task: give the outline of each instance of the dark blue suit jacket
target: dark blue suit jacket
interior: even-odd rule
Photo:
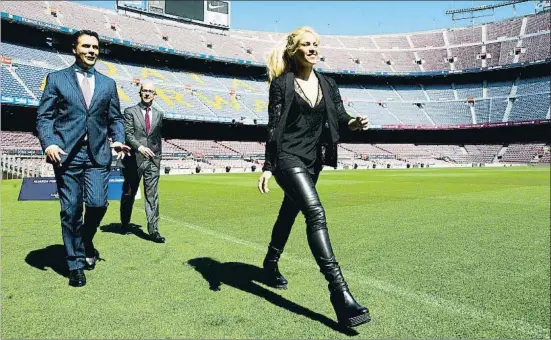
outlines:
[[[37,132],[43,150],[54,143],[70,155],[82,137],[86,134],[94,162],[101,166],[107,166],[111,161],[111,151],[107,138],[111,137],[114,142],[124,143],[125,138],[123,118],[120,109],[120,104],[115,81],[99,72],[95,71],[95,86],[90,108],[86,107],[85,100],[76,76],[75,65],[71,67],[48,74],[44,91],[39,104],[37,119]],[[61,154],[61,160],[64,164],[68,157]]]

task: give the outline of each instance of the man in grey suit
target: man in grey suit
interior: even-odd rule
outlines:
[[[162,114],[152,106],[156,94],[154,82],[146,80],[141,82],[139,91],[141,102],[124,110],[124,124],[127,144],[132,148],[132,155],[123,159],[123,167],[122,172],[125,179],[123,185],[123,191],[121,199],[120,215],[123,233],[128,233],[130,229],[130,222],[135,196],[139,187],[139,183],[142,177],[144,185],[145,208],[148,224],[148,232],[152,241],[159,243],[165,243],[165,238],[161,236],[158,230],[159,218],[159,208],[158,185],[160,174],[160,166],[162,151],[161,129],[162,125]]]
[[[69,286],[80,287],[86,284],[84,269],[93,270],[100,254],[94,246],[93,238],[108,206],[108,184],[113,148],[118,154],[118,158],[122,158],[131,149],[124,144],[124,128],[115,81],[94,69],[100,51],[98,33],[89,30],[77,31],[73,36],[72,50],[76,60],[73,66],[48,74],[44,91],[38,107],[36,126],[40,142],[49,163],[53,164],[61,208],[60,214],[63,240],[67,256],[66,260],[69,268]],[[83,202],[86,206],[85,215],[83,219]],[[114,142],[109,146],[108,137]]]

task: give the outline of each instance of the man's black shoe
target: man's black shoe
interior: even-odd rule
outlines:
[[[78,270],[74,270],[70,271],[69,276],[69,285],[73,287],[81,287],[85,285],[86,283],[86,278],[83,269],[76,269]]]
[[[167,240],[158,233],[159,232],[155,232],[151,234],[150,233],[150,237],[153,242],[160,243],[165,243],[165,240]]]

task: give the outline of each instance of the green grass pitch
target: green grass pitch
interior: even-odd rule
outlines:
[[[550,175],[548,167],[513,167],[509,168],[426,169],[322,172],[317,188],[326,211],[333,248],[354,296],[371,310],[372,321],[350,332],[337,328],[326,284],[308,248],[303,217],[299,215],[280,263],[281,272],[289,279],[289,290],[275,290],[256,281],[282,197],[282,191],[272,179],[269,194],[260,195],[256,187],[259,174],[163,176],[160,183],[161,216],[160,231],[167,239],[167,244],[156,244],[144,239],[142,233],[123,235],[117,233],[119,203],[113,200],[94,241],[105,261],[99,262],[95,271],[86,272],[88,283],[84,288],[69,288],[64,270],[58,202],[17,202],[21,181],[5,180],[1,188],[1,338],[346,338],[354,335],[358,338],[550,338]],[[136,200],[133,222],[142,226],[141,231],[147,233],[143,200]]]

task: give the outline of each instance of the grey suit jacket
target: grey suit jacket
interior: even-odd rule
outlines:
[[[159,169],[162,155],[162,140],[161,136],[162,122],[162,113],[152,107],[151,109],[152,115],[150,129],[150,133],[146,135],[145,122],[142,112],[142,108],[141,103],[134,106],[126,108],[124,111],[124,123],[126,142],[132,149],[132,155],[123,159],[123,166],[127,167],[133,160],[139,168],[146,158],[138,150],[139,146],[149,147],[155,155],[154,162]]]

